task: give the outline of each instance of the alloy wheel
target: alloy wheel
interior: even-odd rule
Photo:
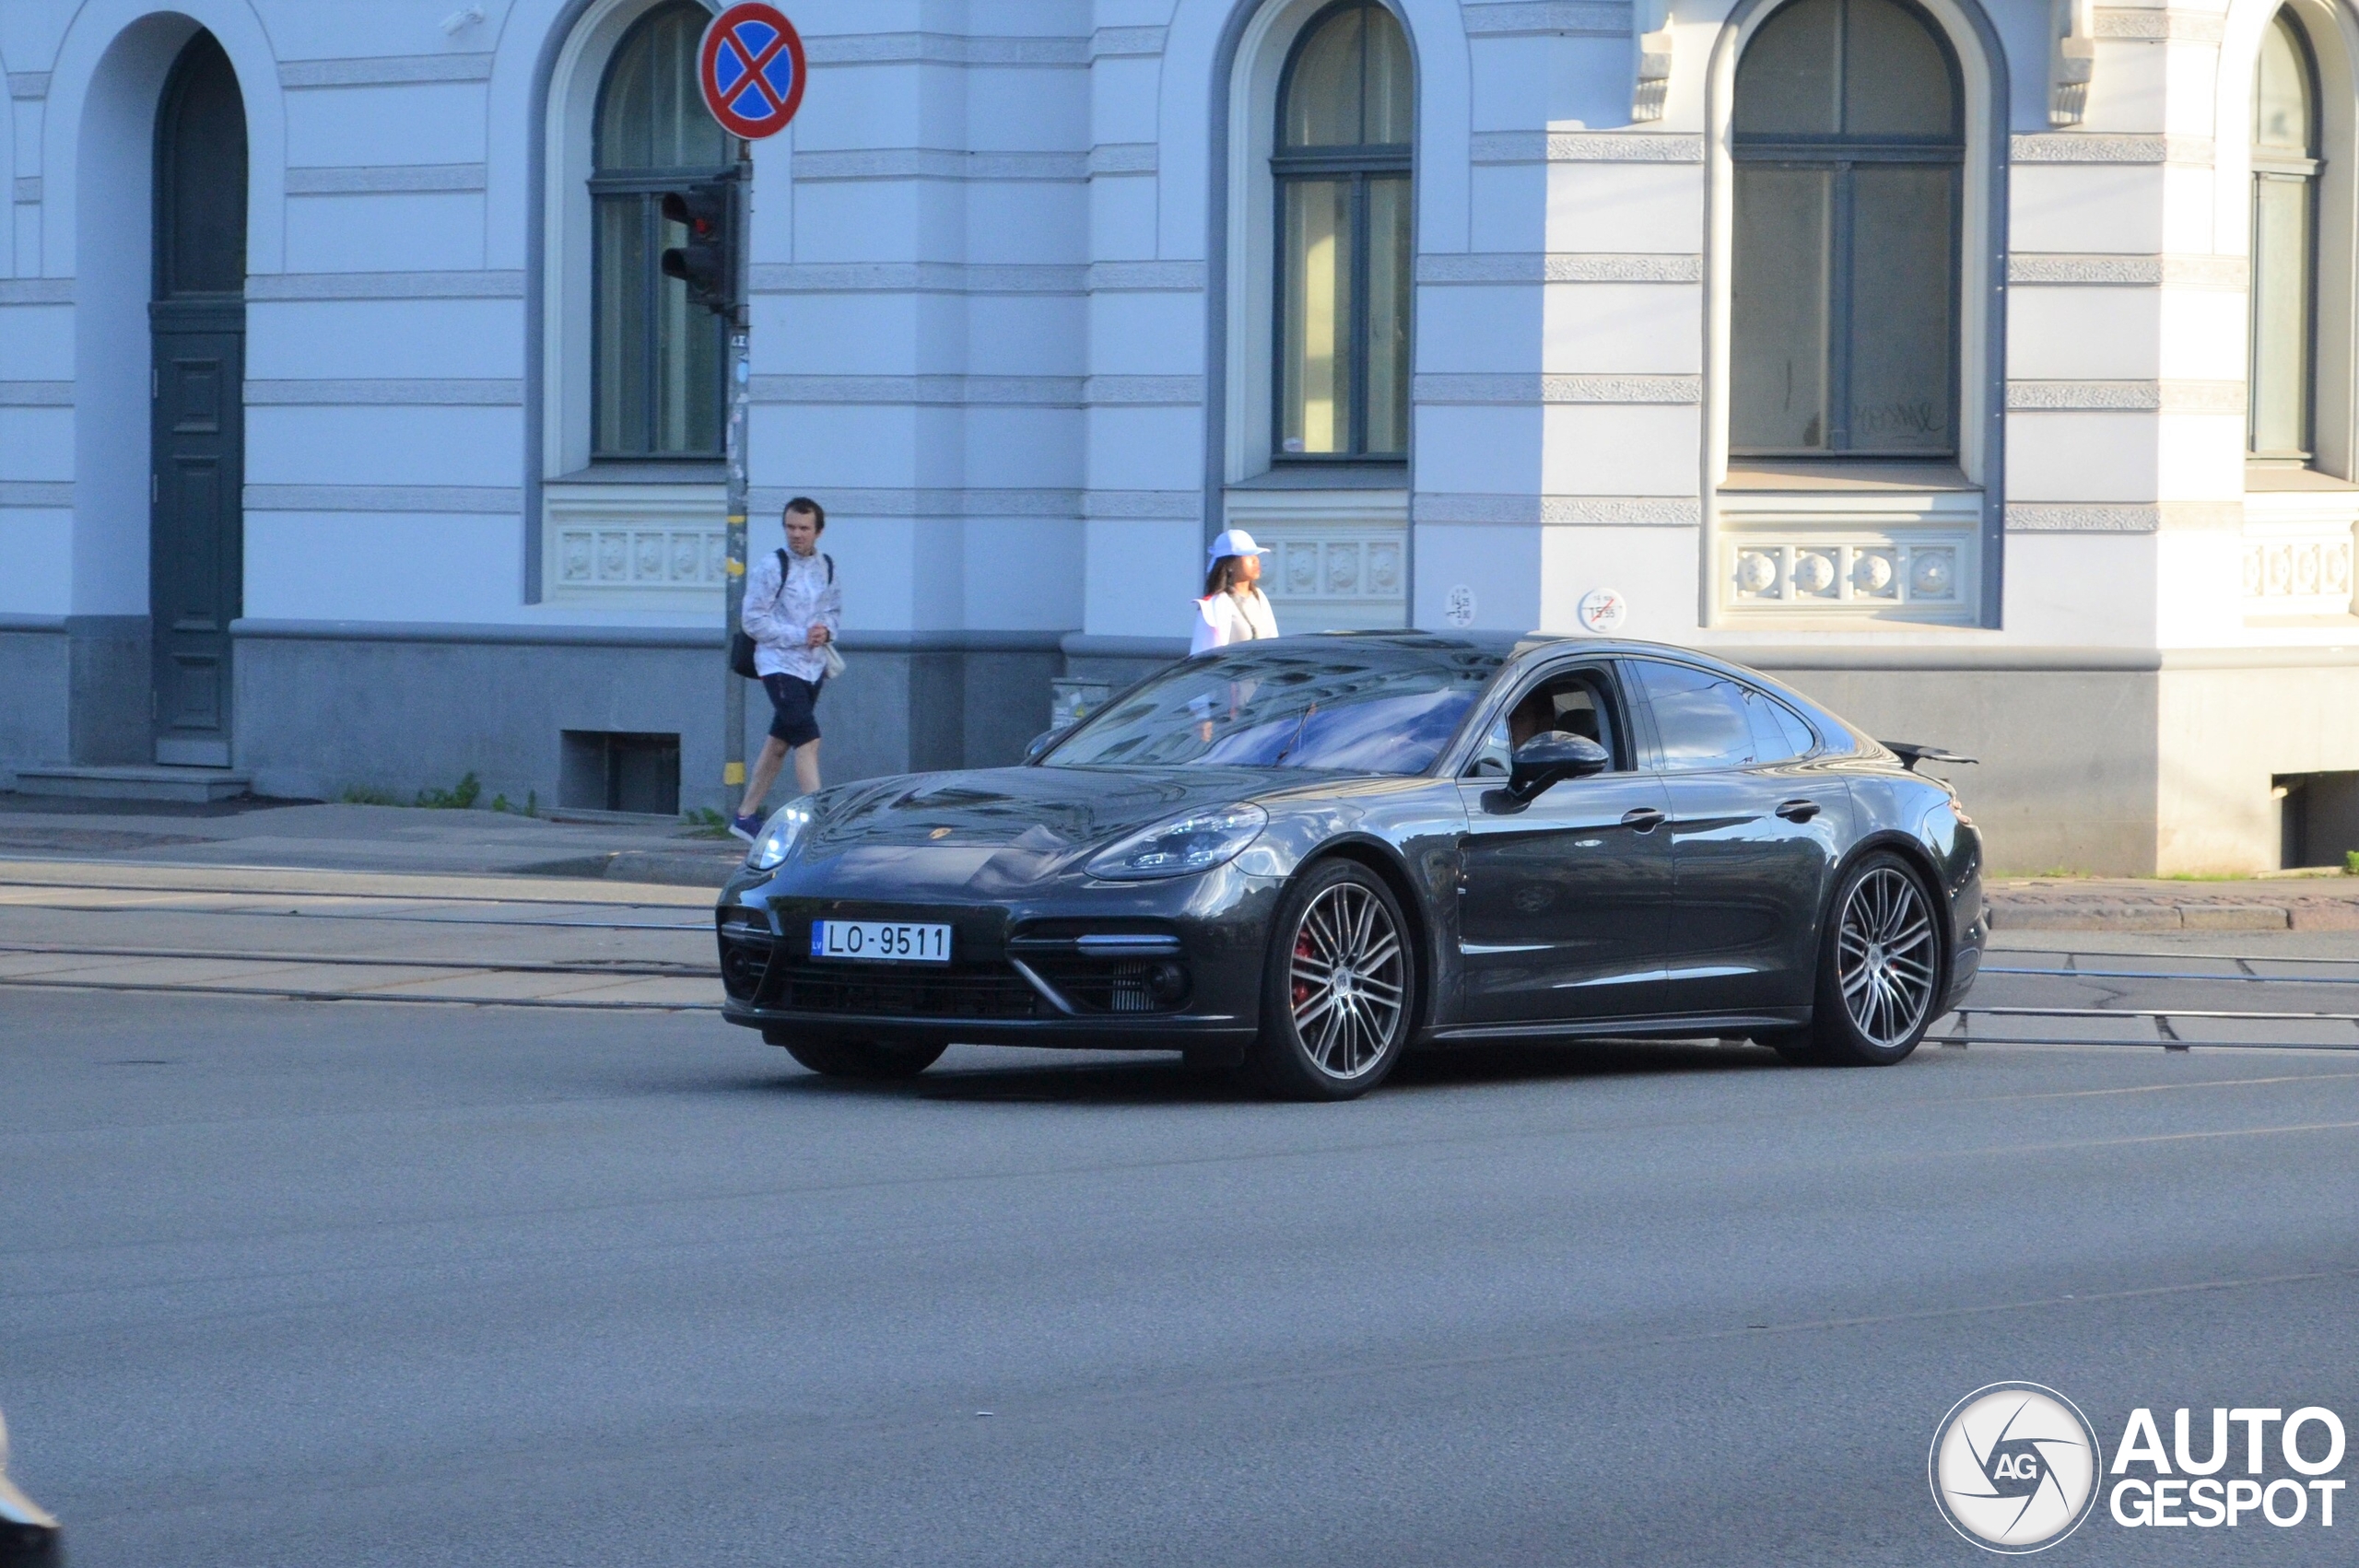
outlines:
[[[1339,1080],[1355,1080],[1378,1067],[1402,1026],[1407,958],[1394,918],[1371,889],[1343,881],[1320,892],[1304,910],[1293,945],[1289,993],[1293,1021],[1306,1053],[1321,1072]]]
[[[1905,1044],[1927,1020],[1934,991],[1937,958],[1933,923],[1916,879],[1895,866],[1880,865],[1854,883],[1843,908],[1837,937],[1838,975],[1847,1012],[1860,1034],[1879,1047],[1889,1049]]]

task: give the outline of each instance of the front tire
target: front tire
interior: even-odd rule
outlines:
[[[1265,972],[1261,1030],[1248,1064],[1262,1086],[1287,1098],[1334,1101],[1355,1098],[1384,1082],[1402,1056],[1415,1018],[1417,970],[1406,920],[1396,899],[1381,879],[1357,863],[1338,860],[1317,865],[1290,889],[1273,923]]]
[[[766,1033],[765,1040],[786,1049],[798,1063],[816,1073],[831,1077],[871,1082],[904,1080],[921,1074],[944,1054],[947,1046],[903,1045],[864,1041],[819,1041],[788,1035]]]
[[[1859,860],[1844,874],[1830,903],[1831,918],[1823,935],[1813,1024],[1806,1030],[1770,1042],[1790,1060],[1830,1066],[1882,1066],[1895,1064],[1911,1054],[1934,1019],[1943,959],[1936,904],[1919,875],[1895,854],[1876,851]]]

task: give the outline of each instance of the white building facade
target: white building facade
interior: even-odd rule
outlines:
[[[2057,0],[797,0],[810,82],[795,125],[754,150],[752,462],[757,550],[790,495],[819,498],[846,592],[850,669],[821,704],[829,778],[1010,760],[1050,716],[1051,682],[1116,684],[1180,649],[1211,533],[1241,525],[1273,547],[1268,584],[1288,631],[1405,626],[1583,633],[1593,622],[1755,663],[1885,734],[1983,757],[1959,778],[2003,869],[2242,873],[2359,848],[2359,12],[2330,0],[2118,6]],[[721,805],[722,358],[711,324],[656,273],[656,195],[732,156],[692,97],[697,0],[10,0],[0,10],[12,203],[0,277],[0,774],[149,762],[235,770],[267,793],[405,792],[476,772],[486,790],[592,805]]]

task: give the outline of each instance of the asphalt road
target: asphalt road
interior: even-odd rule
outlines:
[[[2113,1447],[2135,1407],[2282,1406],[2359,1410],[2359,1057],[2012,1047],[1931,1050],[1889,1071],[1800,1071],[1752,1047],[1529,1048],[1412,1063],[1387,1091],[1343,1107],[1262,1105],[1184,1077],[1171,1060],[957,1051],[914,1087],[842,1088],[711,1019],[0,990],[0,1389],[26,1490],[65,1518],[74,1568],[369,1564],[1901,1563],[1989,1562],[1941,1523],[1927,1495],[1926,1446],[1942,1412],[1980,1384],[2028,1378],[2065,1391]],[[2333,1527],[2126,1530],[2099,1513],[2046,1562],[2351,1562],[2359,1496]]]

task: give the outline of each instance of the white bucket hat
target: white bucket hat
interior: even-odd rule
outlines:
[[[1208,566],[1225,556],[1262,556],[1272,552],[1267,548],[1258,545],[1249,532],[1239,529],[1230,529],[1222,532],[1212,541],[1208,555]]]

